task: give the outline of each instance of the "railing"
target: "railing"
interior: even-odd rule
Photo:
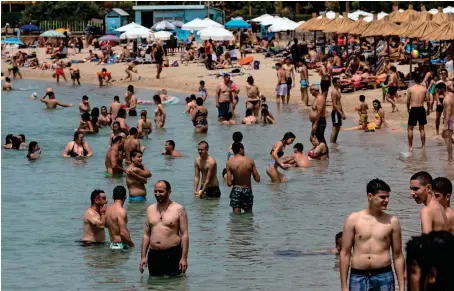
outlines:
[[[38,26],[39,26],[42,32],[49,30],[54,30],[60,28],[69,28],[72,34],[77,33],[82,33],[84,30],[86,26],[96,26],[102,28],[103,23],[102,22],[88,21],[64,21],[54,20],[51,20],[47,21],[41,21]]]

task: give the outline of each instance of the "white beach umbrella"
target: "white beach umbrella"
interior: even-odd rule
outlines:
[[[296,29],[299,25],[299,24],[295,22],[285,18],[283,18],[274,22],[268,29],[269,32],[275,32],[288,31],[292,31]]]
[[[171,32],[165,31],[158,31],[160,32],[155,32],[154,35],[155,38],[161,40],[169,40],[172,34]]]
[[[123,33],[120,35],[120,39],[132,39],[143,38],[154,39],[154,34],[147,28],[132,28],[127,31]]]
[[[265,26],[272,25],[274,24],[282,21],[282,18],[275,16],[277,17],[267,18],[263,19],[260,23]]]
[[[184,24],[184,22],[177,20],[171,22],[175,27],[179,27],[181,28]]]
[[[359,10],[353,12],[348,14],[348,18],[356,21],[358,20],[360,16],[369,17],[367,16],[371,16],[374,14],[365,11]]]
[[[215,41],[229,41],[234,39],[233,33],[223,28],[215,27],[210,27],[202,30],[198,32],[199,35],[202,40],[207,40],[211,39]]]
[[[449,14],[450,13],[454,13],[454,7],[449,6],[443,9],[443,13]]]
[[[428,12],[431,14],[437,14],[438,13],[438,9],[434,8],[432,10],[431,8]]]
[[[274,18],[274,17],[268,14],[263,14],[265,15],[262,15],[251,20],[253,22],[261,22],[266,19],[269,18]]]
[[[163,30],[172,30],[176,28],[173,24],[167,21],[163,20],[153,25],[152,28],[154,30],[158,30],[156,31]]]
[[[207,28],[212,27],[220,28],[224,28],[225,27],[221,24],[210,19],[210,18],[206,18],[201,21],[205,24],[206,29]]]
[[[206,28],[205,24],[201,19],[197,18],[189,22],[184,24],[182,27],[183,30],[200,30]]]
[[[118,28],[114,30],[120,32],[124,32],[127,31],[131,29],[135,29],[140,28],[147,29],[147,28],[139,24],[133,22],[131,23],[130,23],[124,26]]]
[[[336,18],[336,13],[332,11],[329,11],[324,14],[326,14],[326,18],[328,19],[332,19]],[[320,19],[322,18],[322,15],[321,15],[316,18]],[[340,14],[338,17],[339,18],[343,18]]]

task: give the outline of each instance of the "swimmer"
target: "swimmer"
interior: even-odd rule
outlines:
[[[138,120],[137,125],[138,132],[139,138],[144,138],[144,137],[148,138],[148,136],[152,131],[152,127],[151,120],[147,118],[147,112],[146,110],[142,110],[140,115],[141,119]]]
[[[33,92],[31,96],[30,97],[31,100],[36,100],[37,96],[38,96],[36,92]]]
[[[284,155],[284,159],[283,163],[286,164],[291,164],[295,166],[296,167],[305,168],[310,166],[310,162],[309,158],[305,155],[304,156],[303,149],[304,149],[303,144],[299,143],[296,143],[293,148],[294,152],[292,155],[285,157]]]
[[[224,125],[235,125],[237,120],[233,119],[233,113],[229,111],[230,112],[226,112],[226,113],[222,119],[221,118],[221,123]]]
[[[89,113],[91,109],[90,103],[89,101],[89,97],[85,95],[84,95],[80,104],[79,105],[79,110],[80,114],[85,113]]]
[[[41,158],[41,154],[42,152],[37,142],[36,141],[32,141],[31,143],[30,141],[28,152],[26,157],[30,160],[36,160],[40,158]]]
[[[170,99],[172,98],[169,96],[168,97],[167,91],[166,89],[162,89],[160,94],[159,94],[161,98],[162,101],[164,102],[169,100]]]
[[[126,138],[124,146],[124,156],[126,164],[131,164],[131,155],[130,157],[131,152],[135,150],[143,153],[146,148],[145,146],[141,146],[140,141],[138,138],[138,132],[137,128],[133,127],[129,130],[129,136]]]
[[[104,243],[105,239],[105,234],[104,227],[105,229],[106,218],[105,214],[107,209],[107,199],[104,190],[94,190],[91,194],[90,198],[91,202],[91,206],[85,211],[83,221],[83,233],[82,237],[81,242],[84,246],[91,245],[95,243]]]
[[[245,115],[245,116],[242,121],[242,124],[250,125],[252,124],[256,124],[257,122],[257,117],[253,115],[253,113],[252,109],[247,109]]]
[[[254,83],[254,78],[250,75],[247,79],[246,91],[247,95],[246,108],[252,110],[255,117],[258,117],[261,104],[260,103],[260,92],[258,87]]]
[[[4,149],[11,149],[12,147],[12,138],[15,136],[12,134],[8,134],[5,138],[5,144],[3,146]]]
[[[175,148],[175,142],[172,140],[167,140],[165,144],[165,149],[162,153],[162,155],[170,156],[175,157],[183,157],[185,156],[181,153],[176,151]]]
[[[105,159],[105,163],[107,175],[111,177],[120,175],[124,172],[123,167],[123,157],[122,153],[125,141],[124,137],[116,136],[112,141],[111,145],[108,149]]]
[[[7,147],[4,148],[7,149],[12,149],[19,150],[23,149],[21,147],[22,142],[21,142],[20,138],[16,137],[17,136],[12,136],[11,139],[11,146]]]
[[[93,154],[90,147],[86,141],[84,141],[84,133],[79,131],[75,131],[73,141],[69,142],[65,148],[63,153],[63,157],[71,157],[75,158],[86,157],[91,157]]]
[[[119,96],[114,96],[113,101],[110,106],[109,113],[111,116],[112,121],[113,119],[114,121],[117,116],[118,112],[122,107],[122,105],[120,102]]]
[[[126,122],[126,110],[122,108],[120,108],[115,119],[114,120],[118,122],[119,122],[121,131],[125,133],[126,135],[129,134],[129,127]]]
[[[197,106],[193,111],[192,109],[191,117],[194,128],[194,132],[197,133],[207,133],[208,129],[208,124],[207,120],[208,114],[208,109],[204,106],[203,105],[203,98],[199,97],[198,97],[196,101]]]
[[[329,150],[324,137],[319,133],[315,133],[311,134],[310,140],[313,146],[313,147],[310,152],[309,150],[307,157],[308,156],[310,160],[328,160],[329,158]]]
[[[20,147],[23,148],[27,148],[28,146],[27,142],[26,144],[26,139],[24,134],[19,134],[18,137],[20,139],[21,143]]]
[[[226,176],[227,185],[232,188],[230,195],[230,206],[235,214],[241,214],[242,209],[246,212],[252,212],[253,202],[254,197],[252,191],[251,176],[258,183],[260,183],[261,178],[257,170],[254,160],[245,156],[243,144],[239,142],[232,145],[232,149],[234,156],[230,158],[226,165]]]
[[[452,194],[452,184],[450,180],[444,177],[438,177],[433,180],[433,186],[432,191],[435,197],[443,207],[446,213],[448,224],[448,231],[454,235],[454,211],[451,207],[450,203],[450,199]]]
[[[70,66],[69,72],[70,70],[70,76],[73,82],[73,86],[75,86],[76,80],[79,86],[81,85],[80,80],[80,71],[78,67],[74,64],[70,63],[68,63],[68,66]]]
[[[279,183],[287,181],[284,175],[278,171],[278,167],[279,167],[285,170],[289,169],[290,165],[284,163],[279,160],[284,154],[284,150],[286,146],[291,145],[294,141],[296,137],[292,132],[286,132],[282,140],[277,141],[274,145],[270,153],[271,157],[271,160],[266,169],[266,173],[270,178],[272,183]]]
[[[151,178],[152,174],[142,163],[143,153],[137,150],[133,150],[130,154],[131,159],[131,163],[125,171],[126,175],[126,183],[128,188],[129,194],[129,201],[134,201],[138,202],[145,201],[147,193],[145,185],[147,182],[148,178]]]
[[[162,128],[164,127],[166,119],[166,112],[162,104],[161,99],[159,95],[154,95],[153,98],[154,101],[157,107],[156,107],[154,111],[155,115],[154,118],[155,124],[157,129]]]
[[[96,73],[98,78],[100,88],[101,87],[103,86],[107,86],[111,84],[111,81],[112,77],[111,72],[107,71],[106,67],[105,69],[104,67],[101,71]],[[104,84],[105,81],[105,85]]]
[[[108,113],[107,108],[106,106],[102,106],[101,109],[101,114],[98,119],[98,124],[101,126],[110,126],[110,125],[112,121],[111,117]]]
[[[6,76],[5,81],[3,85],[3,91],[9,91],[13,90],[11,82],[11,80],[8,76],[7,78]]]
[[[209,146],[206,141],[201,141],[198,145],[198,149],[199,157],[196,157],[194,164],[195,171],[194,182],[194,193],[197,197],[204,198],[204,197],[219,198],[221,194],[219,187],[219,182],[217,178],[217,164],[215,159],[208,154]],[[200,174],[202,174],[201,185],[200,189],[198,189],[199,184],[200,180]]]
[[[67,107],[71,107],[74,105],[70,104],[65,104],[60,102],[59,100],[55,99],[55,95],[53,91],[49,91],[51,92],[47,92],[45,96],[40,99],[41,102],[46,104],[47,109],[55,109],[58,107],[56,106]],[[49,100],[44,99],[48,96],[49,98]]]
[[[202,96],[204,103],[208,97],[208,92],[205,86],[205,83],[202,79],[199,84],[200,84],[199,89],[200,94],[201,92],[201,98]]]
[[[110,139],[109,146],[111,145],[115,137],[120,136],[125,139],[126,139],[126,135],[122,130],[121,132],[120,123],[117,121],[116,121],[112,123],[112,129],[113,133],[111,135]]]
[[[137,112],[136,109],[137,105],[137,101],[135,93],[135,90],[133,85],[129,85],[127,88],[127,92],[125,94],[125,100],[124,107],[126,111],[127,111],[129,116],[137,116]]]
[[[127,213],[123,206],[126,199],[126,189],[122,186],[116,186],[113,190],[113,196],[112,196],[114,203],[107,208],[105,215],[105,225],[108,229],[111,243],[110,244],[110,249],[125,249],[135,246],[131,238],[130,233],[127,226],[128,220]]]
[[[234,132],[232,136],[233,142],[234,143],[242,142],[243,138],[243,137],[242,133],[237,131],[238,132]],[[232,145],[234,144],[230,144],[227,151],[227,159],[226,164],[230,159],[230,158],[234,156],[234,154],[232,150]],[[225,180],[226,178],[226,168],[223,169],[223,173],[222,175]]]
[[[82,132],[88,134],[93,134],[98,132],[96,131],[95,133],[95,127],[91,120],[91,117],[89,113],[83,113],[81,116],[80,124],[78,129],[76,129],[80,132]],[[97,127],[96,128],[97,130]]]

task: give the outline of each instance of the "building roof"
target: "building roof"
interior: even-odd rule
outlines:
[[[204,5],[140,5],[138,6],[133,6],[133,10],[199,10],[204,9],[207,7]]]
[[[129,16],[129,14],[123,10],[119,8],[112,8],[113,12],[114,11],[121,16]]]

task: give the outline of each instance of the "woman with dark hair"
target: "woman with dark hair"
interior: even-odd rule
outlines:
[[[207,123],[208,112],[207,108],[203,105],[203,98],[199,97],[196,100],[197,107],[191,112],[192,121],[195,128],[194,131],[196,133],[207,133],[208,129],[208,121]]]
[[[271,157],[271,160],[266,169],[267,174],[270,178],[272,183],[279,183],[287,181],[284,175],[278,171],[278,167],[282,168],[282,169],[286,170],[292,166],[283,163],[279,160],[284,154],[284,150],[286,146],[291,145],[294,141],[296,137],[292,132],[287,132],[282,139],[276,142],[273,147],[270,153]]]
[[[154,111],[155,115],[154,119],[156,126],[157,130],[159,128],[163,128],[165,124],[166,116],[166,112],[162,104],[161,97],[158,95],[154,95],[153,98],[154,101],[157,107],[156,107]]]
[[[98,124],[100,113],[100,111],[98,107],[94,107],[91,111],[91,120],[93,124],[94,128],[95,126],[97,131],[98,128]]]
[[[255,117],[258,117],[261,103],[260,100],[260,93],[259,89],[254,83],[254,78],[250,75],[247,79],[246,91],[247,95],[246,107],[247,109],[251,109],[253,112]]]
[[[373,106],[375,113],[374,119],[375,118],[374,122],[368,124],[368,128],[372,127],[375,129],[380,129],[382,125],[386,128],[388,127],[388,126],[385,119],[385,114],[384,110],[381,105],[381,103],[379,100],[375,99],[373,102]]]
[[[309,150],[308,156],[310,160],[328,160],[329,158],[329,149],[326,143],[326,141],[323,135],[318,132],[315,132],[317,133],[313,133],[310,137],[310,140],[313,146],[313,147],[310,152]]]
[[[246,125],[255,124],[257,123],[257,117],[254,116],[253,113],[252,109],[247,108],[244,119],[242,120],[242,124],[248,124]]]
[[[91,120],[90,114],[86,112],[81,115],[81,117],[80,124],[78,130],[79,131],[85,133],[91,134],[95,133],[94,126]]]
[[[114,121],[112,125],[112,128],[113,132],[110,139],[109,146],[111,145],[113,140],[118,136],[121,136],[126,139],[126,134],[121,130],[120,123],[118,121]]]
[[[101,109],[101,114],[98,119],[98,125],[101,126],[108,126],[110,125],[112,121],[111,117],[108,113],[107,108],[106,106],[102,106]],[[93,116],[93,111],[92,114]]]
[[[12,145],[12,138],[14,137],[13,134],[8,134],[5,138],[5,143],[3,147],[6,149],[11,149]]]
[[[93,155],[93,154],[88,144],[84,139],[84,133],[77,130],[74,134],[73,141],[69,142],[65,148],[63,153],[63,157],[89,157]]]
[[[129,133],[129,127],[126,122],[125,117],[126,119],[126,110],[122,108],[121,107],[118,111],[117,115],[115,119],[115,121],[117,121],[119,122],[121,131],[125,133],[127,136]]]
[[[261,115],[263,124],[273,124],[277,122],[275,120],[269,112],[267,108],[263,108],[261,112]]]
[[[41,158],[41,150],[37,142],[36,141],[32,141],[31,143],[30,141],[28,152],[26,157],[30,160],[35,160]],[[38,152],[36,155],[35,152]]]
[[[21,141],[18,137],[14,136],[13,136],[11,140],[12,141],[11,148],[12,149],[20,150],[21,148],[21,147],[22,142]]]
[[[228,111],[228,113],[227,111],[223,117],[222,124],[225,125],[235,125],[237,120],[233,119],[233,113],[230,111]]]

